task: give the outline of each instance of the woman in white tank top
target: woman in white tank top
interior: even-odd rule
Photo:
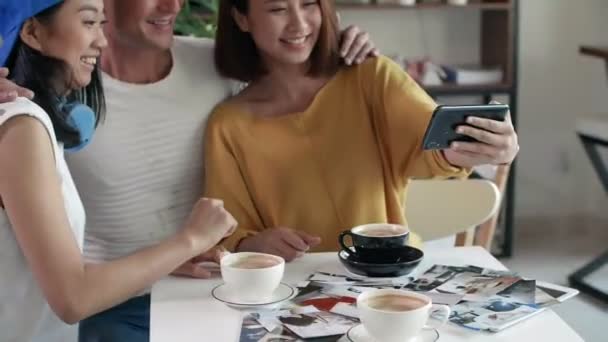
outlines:
[[[64,159],[64,150],[83,148],[104,112],[104,98],[96,64],[102,48],[107,44],[101,28],[104,20],[103,0],[2,0],[0,4],[0,67],[10,67],[13,82],[36,92],[33,102],[22,97],[11,103],[0,104],[0,341],[76,341],[76,330],[68,325],[122,302],[171,272],[183,263],[208,251],[235,228],[236,223],[218,200],[200,199],[180,232],[162,243],[121,259],[103,264],[85,264],[82,255],[83,231],[85,227],[85,212]]]

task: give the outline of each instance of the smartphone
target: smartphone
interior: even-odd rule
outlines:
[[[445,149],[449,148],[450,144],[455,141],[463,141],[467,142],[476,141],[471,137],[460,134],[455,131],[458,126],[467,125],[466,120],[469,116],[485,118],[500,121],[504,121],[509,111],[509,106],[502,104],[489,104],[487,105],[476,105],[454,106],[441,105],[436,108],[433,114],[424,136],[423,141],[423,149],[427,150],[438,149]]]

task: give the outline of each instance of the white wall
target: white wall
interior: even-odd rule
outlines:
[[[520,50],[519,130],[521,149],[519,159],[517,179],[516,215],[520,217],[569,216],[590,215],[608,217],[608,201],[574,132],[576,119],[590,113],[604,112],[608,120],[608,81],[605,68],[600,60],[578,55],[579,44],[602,44],[608,46],[608,0],[520,0]],[[369,31],[383,53],[415,57],[429,55],[438,62],[462,63],[478,61],[479,11],[472,9],[451,9],[447,11],[433,10],[396,10],[384,11],[340,10],[343,24],[354,23]]]
[[[608,218],[606,197],[583,149],[573,132],[577,119],[589,114],[603,112],[608,120],[608,79],[604,63],[599,59],[581,56],[578,52],[579,44],[600,44],[608,46],[608,0],[523,0],[521,8],[520,49],[520,131],[523,149],[520,158],[520,170],[518,182],[518,214],[527,215],[603,214]]]
[[[416,58],[430,56],[439,63],[447,62],[456,63],[477,62],[479,58],[479,11],[470,9],[461,9],[456,8],[447,10],[428,9],[424,10],[408,10],[404,9],[388,10],[340,10],[341,22],[343,26],[354,23],[368,31],[376,44],[384,54],[389,55],[400,54],[404,56]]]

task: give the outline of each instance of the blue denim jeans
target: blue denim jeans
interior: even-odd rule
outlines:
[[[136,297],[114,307],[90,317],[80,322],[79,327],[79,342],[119,342],[123,341],[136,342],[149,342],[150,310],[150,295],[143,295],[145,296]]]

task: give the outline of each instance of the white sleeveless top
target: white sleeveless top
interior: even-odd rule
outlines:
[[[0,207],[0,341],[6,342],[39,341],[77,341],[77,327],[65,324],[52,312],[29,268],[28,264],[17,242],[8,217],[4,210]],[[62,144],[57,142],[54,130],[50,119],[44,110],[34,103],[24,98],[20,98],[13,102],[0,105],[0,126],[14,116],[23,115],[29,115],[41,121],[47,130],[51,139],[55,153],[56,165],[56,171],[60,179],[66,213],[79,246],[82,251],[85,220],[84,209],[66,164],[64,157]]]

